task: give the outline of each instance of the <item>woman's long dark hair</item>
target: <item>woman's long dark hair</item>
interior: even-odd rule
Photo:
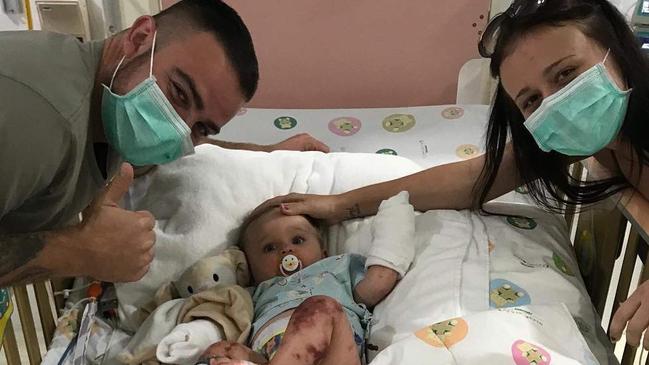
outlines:
[[[627,85],[632,89],[627,113],[620,134],[621,139],[633,147],[633,170],[632,176],[640,176],[644,164],[649,165],[649,62],[621,13],[606,0],[548,0],[534,13],[527,16],[504,20],[500,37],[491,60],[491,72],[494,77],[499,78],[501,63],[512,51],[518,41],[540,26],[564,26],[569,23],[578,26],[585,35],[610,51],[620,68]],[[600,201],[629,186],[629,182],[621,176],[598,181],[582,182],[569,174],[570,157],[552,151],[547,153],[539,149],[532,136],[524,126],[524,118],[499,81],[493,103],[486,138],[486,153],[483,171],[475,186],[475,206],[481,208],[486,201],[488,193],[492,187],[503,157],[509,133],[511,137],[516,167],[520,178],[526,185],[532,198],[543,207],[553,211],[562,211],[565,205],[590,204]]]

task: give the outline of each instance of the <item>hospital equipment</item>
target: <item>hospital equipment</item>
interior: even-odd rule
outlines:
[[[636,36],[641,44],[644,50],[649,53],[649,1],[645,0],[639,0],[635,6],[635,10],[632,17],[632,23]]]
[[[86,0],[36,0],[35,3],[42,30],[68,34],[73,35],[82,41],[89,41],[91,37],[88,6]]]
[[[17,14],[22,13],[22,5],[21,0],[3,0],[2,3],[4,12],[8,14]]]

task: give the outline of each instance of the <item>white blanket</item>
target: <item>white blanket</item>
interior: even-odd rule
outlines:
[[[606,359],[608,354],[601,340],[602,331],[579,278],[559,272],[552,256],[559,256],[563,261],[564,269],[579,272],[571,253],[566,248],[565,226],[549,215],[537,212],[535,224],[525,221],[509,221],[501,217],[482,217],[474,213],[450,211],[431,211],[416,217],[416,258],[410,271],[386,300],[376,308],[370,342],[381,350],[412,335],[419,328],[442,320],[485,312],[491,306],[491,285],[502,285],[505,281],[512,282],[524,289],[527,296],[512,305],[566,303],[599,359]],[[239,224],[246,214],[265,199],[294,191],[324,194],[346,191],[363,185],[401,176],[417,171],[419,167],[408,160],[389,156],[370,154],[334,154],[281,152],[272,154],[225,150],[212,146],[198,147],[196,155],[160,168],[150,179],[151,188],[143,198],[131,202],[134,209],[149,209],[157,219],[156,257],[149,273],[138,283],[119,285],[120,314],[125,328],[135,330],[138,324],[129,317],[162,283],[175,279],[184,269],[203,256],[219,252],[235,241]],[[348,222],[332,228],[329,233],[329,250],[333,253],[354,252],[366,255],[370,242],[370,218]]]
[[[533,230],[528,222],[509,221],[501,217],[484,217],[466,212],[442,211],[430,212],[417,216],[416,260],[410,271],[387,299],[376,308],[370,343],[386,351],[376,358],[375,365],[405,363],[419,352],[404,345],[415,339],[416,347],[424,343],[414,335],[426,326],[455,317],[464,317],[467,322],[479,318],[495,318],[490,310],[491,284],[503,286],[504,280],[513,283],[526,294],[513,304],[524,305],[529,298],[532,305],[566,306],[574,319],[573,323],[565,314],[551,316],[544,320],[551,335],[563,338],[563,330],[576,325],[600,363],[605,363],[611,354],[606,345],[606,338],[585,292],[562,224],[531,205],[526,197],[516,192],[492,206],[491,211],[533,217],[537,226]],[[237,229],[244,215],[266,198],[294,191],[325,194],[345,191],[368,184],[398,177],[418,171],[420,166],[409,160],[376,154],[264,153],[225,150],[211,146],[198,147],[196,155],[159,168],[151,177],[137,180],[128,203],[131,208],[150,210],[157,218],[156,258],[149,274],[141,282],[118,286],[121,317],[126,328],[134,329],[137,325],[129,316],[138,306],[147,301],[161,284],[174,279],[187,267],[204,255],[219,252],[234,241]],[[392,148],[426,166],[467,158],[456,153],[465,151],[455,147],[466,144],[481,145],[487,108],[443,106],[408,110],[300,111],[299,115],[269,110],[251,111],[225,129],[223,137],[260,143],[274,142],[297,132],[309,132],[339,151],[370,152]],[[329,251],[333,253],[354,252],[366,254],[371,236],[369,219],[347,222],[329,230]],[[363,129],[352,136],[335,134],[322,123],[341,115],[355,116],[363,121]],[[415,127],[404,133],[391,133],[381,126],[382,117],[395,113],[413,114],[418,122]],[[457,344],[449,356],[468,356],[456,352],[465,349],[472,359],[493,359],[488,352]],[[279,130],[272,124],[278,115],[292,115],[298,118],[299,126],[289,130]],[[529,336],[528,341],[551,352],[559,348]],[[491,341],[494,332],[482,331],[480,335],[466,340]],[[569,332],[572,339],[579,339],[579,333]],[[444,363],[439,357],[427,363]],[[512,353],[503,362],[512,364]],[[265,119],[271,125],[258,128]],[[552,318],[560,318],[556,329]]]
[[[183,271],[200,258],[218,253],[236,241],[238,227],[246,214],[268,198],[293,192],[324,194],[338,193],[369,184],[403,176],[418,171],[420,166],[410,161],[399,157],[374,154],[356,154],[336,153],[332,154],[284,152],[265,153],[227,150],[211,146],[198,146],[194,155],[158,168],[148,181],[138,183],[150,185],[150,190],[141,198],[130,202],[131,208],[149,210],[156,218],[156,237],[155,258],[147,275],[137,283],[117,285],[117,291],[123,328],[134,331],[139,324],[131,316],[139,307],[146,303],[163,283],[173,280]]]
[[[599,324],[600,320],[589,300],[568,242],[565,226],[558,217],[537,212],[537,218],[533,220],[498,216],[481,216],[475,213],[448,211],[430,211],[417,217],[416,236],[416,258],[411,269],[394,290],[375,310],[368,350],[373,365],[430,363],[435,364],[470,364],[481,359],[486,364],[507,363],[495,361],[506,354],[511,361],[513,354],[510,349],[518,338],[549,350],[556,364],[586,363],[616,364],[611,346]],[[445,351],[435,350],[418,339],[416,334],[425,327],[456,318],[471,319],[479,324],[468,329],[473,336],[458,340],[458,347],[441,346]],[[524,305],[556,307],[546,316],[542,309],[539,313],[542,333],[531,337],[530,332],[535,333],[534,314],[524,321],[493,310],[509,311]],[[362,227],[346,226],[347,242],[349,249],[362,252],[365,248],[363,224],[358,224]],[[568,351],[555,343],[570,344]]]
[[[400,364],[405,365],[431,364],[442,365],[505,364],[528,365],[532,364],[541,365],[555,364],[560,365],[594,365],[599,363],[592,354],[566,308],[560,304],[548,306],[530,306],[488,311],[423,326],[378,354],[372,365]]]

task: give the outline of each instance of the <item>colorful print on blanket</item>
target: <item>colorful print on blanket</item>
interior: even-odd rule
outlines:
[[[551,362],[551,356],[546,350],[541,347],[522,340],[518,340],[512,344],[512,356],[516,365],[549,365]]]
[[[3,342],[4,331],[13,311],[13,307],[9,290],[5,288],[0,288],[0,344],[4,343]]]
[[[531,304],[531,299],[528,293],[523,289],[517,285],[509,281],[502,279],[495,279],[490,282],[489,300],[491,308],[501,308],[514,307]]]
[[[414,127],[416,123],[416,119],[413,115],[409,114],[392,114],[385,118],[382,124],[384,129],[389,132],[394,133],[402,133],[407,131]]]
[[[298,123],[296,119],[292,117],[288,116],[283,116],[275,119],[274,122],[275,127],[281,130],[287,130],[292,129],[296,127]]]
[[[499,364],[532,365],[572,365],[583,364],[594,365],[598,363],[564,304],[525,306],[514,308],[505,308],[470,314],[461,318],[455,318],[433,324],[413,333],[397,341],[379,353],[372,361],[372,365],[387,365],[391,364],[412,365],[427,364],[448,365]]]
[[[528,230],[532,230],[536,228],[537,224],[535,220],[530,218],[510,216],[506,218],[508,223],[513,226],[520,229]]]
[[[338,136],[344,137],[351,136],[355,134],[360,130],[362,125],[361,121],[357,118],[351,117],[340,117],[333,120],[329,122],[328,127],[330,131],[334,134]]]
[[[468,326],[466,321],[461,318],[454,318],[427,326],[415,333],[416,337],[424,342],[434,347],[443,347],[450,348],[465,338],[468,332]]]

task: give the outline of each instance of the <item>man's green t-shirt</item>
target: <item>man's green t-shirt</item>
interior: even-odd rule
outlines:
[[[64,226],[76,218],[105,184],[105,179],[96,158],[90,118],[90,106],[96,71],[101,58],[103,42],[82,43],[72,36],[43,32],[0,32],[0,234],[31,232],[53,229]],[[108,168],[108,177],[114,170],[114,165]]]

